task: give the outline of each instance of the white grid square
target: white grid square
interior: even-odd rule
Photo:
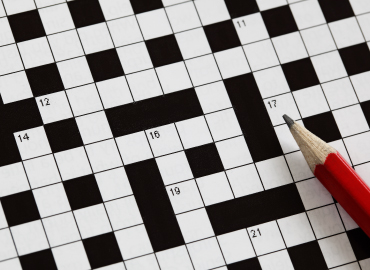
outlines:
[[[364,132],[369,130],[369,126],[366,120],[363,112],[360,105],[356,105],[348,107],[334,111],[332,112],[342,137],[345,137],[359,133]]]
[[[64,32],[48,36],[49,43],[56,61],[60,61],[84,55],[83,49],[76,30],[72,30]]]
[[[286,0],[258,0],[256,1],[259,7],[260,11],[262,11],[278,7],[282,6],[287,4]]]
[[[83,239],[107,233],[112,231],[108,217],[105,208],[103,204],[96,205],[84,208],[74,211],[74,215],[82,237]]]
[[[326,23],[326,21],[322,12],[319,4],[317,0],[310,0],[308,1],[303,1],[299,3],[292,5],[290,5],[291,10],[296,22],[298,27],[300,30],[306,28]]]
[[[111,138],[113,137],[107,118],[104,111],[86,115],[75,118],[84,144],[87,144]]]
[[[117,19],[117,18],[126,16],[131,15],[134,13],[129,0],[99,0],[100,5],[102,9],[105,19],[108,20]]]
[[[275,52],[275,50],[270,39],[269,39],[267,40],[266,40],[250,44],[243,47],[247,57],[252,70],[255,71],[262,69],[279,65],[279,61]]]
[[[83,245],[81,241],[63,246],[52,249],[53,255],[58,269],[74,270],[81,269],[90,269],[90,265]]]
[[[322,83],[347,76],[347,73],[344,66],[338,51],[333,51],[335,52],[331,52],[313,57],[311,59],[313,65],[315,69],[317,75],[319,79],[320,83]]]
[[[92,144],[86,146],[86,151],[92,167],[94,173],[101,171],[110,169],[121,166],[123,165],[116,145],[114,139],[110,139],[105,141]]]
[[[4,5],[8,16],[11,15],[18,13],[19,13],[32,10],[36,8],[35,4],[33,0],[3,0]]]
[[[353,163],[353,165],[357,165],[357,164],[366,162],[370,160],[370,132],[365,132],[367,133],[357,134],[359,135],[349,137],[345,139],[344,140],[346,147]]]
[[[0,195],[1,197],[28,190],[30,189],[26,175],[21,162],[17,163],[16,163],[0,167]]]
[[[223,165],[225,169],[228,169],[250,163],[253,161],[251,156],[247,145],[243,136],[238,137],[234,138],[215,143]]]
[[[66,3],[64,4],[56,5],[41,9],[39,9],[39,13],[46,33],[48,35],[55,33],[72,29],[75,27],[68,7]]]
[[[212,237],[212,238],[190,244],[187,245],[188,250],[191,258],[194,265],[195,269],[211,269],[216,268],[225,264],[223,257],[216,238]]]
[[[296,185],[305,208],[307,210],[315,208],[333,203],[333,198],[323,185],[322,185],[318,179],[314,178],[309,180],[308,180],[297,183]]]
[[[111,79],[96,83],[101,99],[105,109],[107,109],[118,106],[133,102],[133,100],[126,78],[124,76]]]
[[[273,38],[272,41],[276,50],[278,56],[282,64],[308,57],[307,52],[299,32],[296,32],[292,33]]]
[[[301,151],[298,151],[293,153],[286,155],[286,159],[294,180],[295,181],[299,181],[310,178],[314,177],[314,176],[309,167]]]
[[[230,19],[230,16],[224,1],[222,0],[205,0],[203,1],[198,1],[194,2],[199,15],[203,25],[207,25],[219,22]]]
[[[177,91],[187,89],[193,87],[186,68],[184,62],[179,62],[177,63],[171,64],[157,68],[156,69],[157,74],[162,87],[165,94],[171,93]]]
[[[141,13],[136,16],[140,26],[143,35],[145,40],[147,40],[159,37],[168,35],[173,33],[172,32],[171,27],[167,18],[166,13],[164,9],[157,9],[152,11]]]
[[[54,60],[46,37],[42,37],[40,38],[34,39],[18,43],[18,47],[24,64],[25,68],[30,68],[47,64],[54,62]]]
[[[13,72],[23,70],[23,65],[16,45],[14,44],[12,45],[11,45],[0,47],[0,75],[2,75]]]
[[[289,87],[283,72],[281,66],[277,66],[279,67],[275,67],[260,71],[253,73],[254,76],[262,97],[263,98],[265,98],[280,94],[285,93],[290,91]]]
[[[334,50],[336,50],[336,46],[328,26],[326,23],[325,25],[319,26],[301,31],[301,34],[306,47],[309,54],[311,56],[327,52]]]
[[[256,163],[256,166],[264,186],[266,190],[269,189],[275,188],[279,186],[285,185],[293,182],[288,168],[284,157],[280,156],[275,158],[270,159]]]
[[[366,41],[369,41],[370,39],[370,26],[369,28],[370,22],[370,14],[363,14],[365,15],[358,16],[357,19],[360,26],[362,32],[365,37]]]
[[[55,122],[73,117],[73,116],[65,91],[61,91],[47,95],[35,98],[39,110],[44,124]]]
[[[180,152],[173,154],[169,155],[158,158],[156,158],[156,162],[158,166],[162,179],[165,185],[167,185],[186,180],[193,178],[193,175],[189,165],[188,161],[184,152]]]
[[[242,132],[235,114],[233,108],[225,110],[218,112],[207,114],[205,117],[214,140],[215,141],[223,140],[229,138],[237,136],[242,134]]]
[[[5,104],[33,97],[33,96],[28,80],[24,71],[19,72],[3,76],[0,77],[0,92],[3,103]]]
[[[57,63],[58,69],[64,85],[66,89],[86,84],[94,82],[87,62],[86,57],[80,57],[73,59]]]
[[[7,17],[0,19],[0,31],[2,34],[1,38],[0,39],[0,46],[1,46],[13,43],[15,42],[12,32],[11,28],[10,27],[9,22]]]
[[[350,77],[352,83],[357,95],[360,102],[370,100],[370,91],[368,91],[368,86],[370,82],[370,71],[366,72],[364,72]]]
[[[204,56],[189,60],[185,62],[187,67],[194,86],[198,86],[209,83],[221,80],[221,76],[218,69],[216,62],[213,56],[214,55],[206,55],[208,56]]]
[[[140,161],[148,159],[153,157],[148,141],[144,132],[139,132],[127,135],[116,138],[116,141],[121,155],[124,163],[126,165]]]
[[[13,257],[17,257],[17,252],[15,248],[11,234],[9,230],[10,229],[2,229],[4,230],[0,230],[0,243],[1,241],[0,249],[0,260],[5,260]]]
[[[222,80],[219,82],[213,83],[199,87],[195,88],[196,93],[202,108],[204,114],[224,109],[232,107],[231,103],[224,84]]]
[[[177,128],[183,144],[185,149],[186,149],[206,144],[212,142],[212,138],[207,125],[205,118],[202,116],[194,118],[175,123]]]
[[[181,246],[177,247],[158,252],[156,254],[159,264],[162,270],[170,270],[174,269],[183,270],[189,270],[193,269],[193,268],[189,255],[185,246]]]
[[[347,106],[352,105],[358,102],[356,94],[349,79],[350,78],[344,78],[342,79],[336,80],[328,83],[322,84],[322,87],[330,107],[332,110]]]
[[[175,36],[181,52],[184,59],[187,59],[203,55],[208,54],[212,52],[206,36],[203,28],[196,28],[198,29],[191,30],[176,34]]]
[[[113,48],[114,46],[110,36],[108,28],[105,22],[104,23],[96,24],[77,29],[79,35],[86,54],[94,53],[97,52]]]
[[[294,91],[293,95],[300,111],[301,117],[307,117],[329,111],[330,109],[326,101],[326,99],[319,84],[318,86],[315,86],[299,90],[300,91]]]
[[[65,2],[65,0],[35,0],[37,7],[40,8],[47,6],[54,5],[52,4],[57,4]]]
[[[109,30],[111,34],[114,43],[116,47],[122,46],[138,42],[143,41],[143,38],[138,24],[135,16],[129,16],[131,17],[127,17],[107,22]],[[123,36],[122,33],[126,33]]]
[[[225,79],[248,73],[250,72],[250,69],[242,48],[241,47],[238,47],[226,50],[225,50],[214,54],[223,79]]]
[[[349,18],[333,22],[329,24],[330,29],[333,36],[339,49],[361,43],[365,41],[362,34],[356,18],[352,17],[350,18]]]
[[[369,12],[370,10],[370,3],[368,1],[364,0],[350,0],[351,5],[354,12],[357,15],[365,12]]]
[[[154,254],[150,254],[145,256],[126,261],[125,264],[127,266],[127,270],[139,270],[143,269],[150,270],[160,270],[156,257]]]
[[[158,78],[154,69],[143,71],[129,75],[127,76],[127,80],[131,90],[133,96],[135,101],[138,101],[158,96],[163,94]]]
[[[76,148],[69,150],[63,151],[55,154],[55,158],[57,162],[63,181],[86,175],[91,173],[90,165],[83,147],[78,147],[80,148]]]
[[[90,84],[71,89],[66,91],[72,109],[74,114],[74,116],[78,116],[98,111],[103,110],[103,107],[100,100],[98,92],[96,88],[95,84]]]
[[[178,5],[176,5],[166,8],[166,12],[167,14],[173,30],[175,33],[178,32],[187,30],[202,26],[200,21],[196,10],[193,2],[189,2]]]
[[[122,66],[126,74],[135,72],[151,68],[153,67],[153,65],[146,46],[144,42],[139,42],[141,43],[138,43],[127,46],[122,47],[117,49],[117,52],[119,56]]]
[[[20,263],[19,258],[14,258],[14,259],[2,261],[0,264],[0,267],[3,267],[5,269],[22,270],[22,267]]]
[[[258,259],[263,270],[294,270],[294,268],[291,261],[288,253],[287,250],[283,250],[278,252],[269,254],[258,258]]]
[[[261,15],[260,13],[256,13],[254,14],[253,14],[242,17],[235,19],[233,19],[234,25],[235,27],[240,40],[243,45],[245,44],[262,40],[269,38],[269,35]]]

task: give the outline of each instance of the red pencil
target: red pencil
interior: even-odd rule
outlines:
[[[320,139],[286,115],[283,116],[293,136],[300,148],[311,170],[317,178],[362,229],[370,238],[370,188],[365,182],[335,149]]]

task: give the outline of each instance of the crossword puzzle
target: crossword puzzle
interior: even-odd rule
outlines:
[[[285,113],[337,148],[370,185],[370,0],[28,0],[0,0],[0,270],[36,269],[175,270],[238,269],[259,270],[370,270],[370,240],[312,174],[281,116]]]

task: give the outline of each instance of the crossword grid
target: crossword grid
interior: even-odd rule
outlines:
[[[0,104],[3,148],[0,163],[0,268],[9,269],[214,269],[370,269],[369,239],[312,175],[280,115],[287,113],[337,148],[365,179],[369,178],[369,143],[370,95],[366,88],[370,80],[370,52],[365,42],[370,40],[370,4],[365,0],[317,1],[254,0],[245,2],[228,0],[196,1],[170,0],[154,1],[102,0],[98,1],[28,0],[3,0],[0,9],[0,93],[4,104]],[[252,121],[257,114],[259,123]]]

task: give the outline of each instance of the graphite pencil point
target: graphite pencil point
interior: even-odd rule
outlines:
[[[294,124],[294,120],[290,118],[290,117],[285,114],[284,113],[283,117],[285,121],[289,128]]]

